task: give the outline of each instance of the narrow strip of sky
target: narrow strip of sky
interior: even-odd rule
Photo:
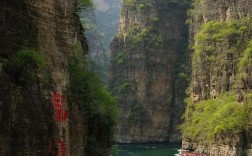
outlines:
[[[110,7],[107,1],[105,0],[93,0],[94,6],[95,4],[96,9],[102,12],[105,12],[110,9]]]

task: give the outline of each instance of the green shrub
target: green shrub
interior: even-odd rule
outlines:
[[[147,28],[144,28],[140,30],[138,30],[138,32],[134,35],[133,35],[131,39],[134,45],[135,44],[136,44],[144,40],[144,38],[146,38],[148,34],[150,29],[152,28],[149,27],[145,27]]]
[[[228,41],[233,35],[238,34],[238,30],[232,27],[234,26],[228,22],[211,21],[204,24],[203,25],[201,30],[195,37],[195,43],[194,48],[196,56],[206,52],[211,52],[215,51],[217,41],[219,43]]]
[[[81,12],[83,9],[92,8],[93,7],[93,3],[92,0],[78,0],[77,3],[76,10],[77,12]]]
[[[193,140],[198,142],[211,143],[217,138],[221,136],[229,135],[233,136],[242,132],[246,129],[250,128],[250,121],[252,110],[252,96],[248,94],[246,104],[239,104],[236,100],[236,94],[233,92],[227,92],[221,95],[215,100],[206,100],[195,104],[188,102],[187,110],[184,115],[185,121],[180,127],[182,131],[182,134],[185,139]]]
[[[193,46],[194,50],[192,57],[192,63],[193,67],[197,67],[201,65],[201,64],[205,64],[209,63],[209,71],[211,67],[210,63],[216,61],[220,62],[224,60],[223,58],[229,59],[229,56],[234,57],[242,57],[237,65],[240,68],[246,66],[250,57],[251,49],[252,45],[249,41],[251,40],[252,34],[252,18],[247,17],[239,20],[231,19],[225,22],[215,21],[210,21],[203,24],[200,31],[196,34],[195,38],[195,42]],[[244,48],[247,47],[247,49]]]
[[[239,63],[239,67],[240,69],[248,65],[250,58],[251,60],[252,54],[252,41],[251,39],[246,49],[243,53],[243,57],[240,59]]]
[[[122,64],[126,61],[127,57],[127,52],[123,51],[118,51],[116,54],[116,56],[114,58],[115,63],[119,65],[120,64]]]
[[[145,8],[145,4],[143,4],[141,3],[136,6],[140,9],[144,9]]]
[[[111,95],[111,94],[105,87],[102,83],[99,77],[96,73],[89,71],[82,65],[81,61],[76,58],[70,58],[69,61],[70,89],[71,91],[78,99],[80,107],[90,116],[94,116],[98,114],[102,116],[104,121],[109,125],[107,126],[114,126],[119,116],[119,111],[117,105],[116,98]]]
[[[133,3],[133,0],[124,0],[124,3]]]
[[[6,62],[8,63],[4,65],[4,68],[7,74],[14,79],[16,83],[21,84],[34,83],[36,79],[36,76],[38,72],[38,69],[43,68],[44,64],[45,66],[45,61],[43,56],[37,51],[34,49],[24,48],[17,52],[17,54],[13,57],[11,58],[9,62]]]
[[[180,78],[187,79],[188,77],[189,76],[185,73],[181,72],[182,73],[178,73],[178,77]]]

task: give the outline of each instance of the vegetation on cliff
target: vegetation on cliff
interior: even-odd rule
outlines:
[[[181,122],[180,117],[184,109],[183,97],[185,96],[184,89],[187,85],[187,78],[185,68],[187,53],[186,47],[188,42],[187,27],[185,24],[187,4],[183,0],[179,1],[167,0],[124,0],[123,6],[121,12],[120,31],[111,44],[111,74],[110,85],[113,92],[118,98],[119,105],[122,109],[122,113],[118,127],[117,140],[122,143],[127,142],[154,142],[171,140],[172,141],[178,141],[181,139],[178,131],[175,127]]]
[[[88,115],[92,116],[98,114],[102,115],[103,116],[105,121],[110,125],[114,125],[116,121],[119,112],[116,106],[116,99],[109,92],[104,86],[100,80],[99,76],[94,72],[87,70],[82,63],[78,59],[73,57],[69,61],[70,86],[72,93],[76,96],[78,96],[80,104],[80,107],[84,109]]]
[[[180,126],[183,136],[186,140],[206,143],[213,143],[224,138],[228,138],[237,136],[250,129],[251,129],[252,95],[250,91],[251,87],[249,77],[249,71],[251,71],[251,67],[252,41],[252,17],[245,17],[238,20],[236,19],[231,19],[225,22],[217,21],[209,21],[203,24],[199,32],[195,36],[192,57],[192,81],[190,91],[191,89],[191,98],[187,100],[187,109],[184,115],[185,122]]]
[[[205,143],[213,143],[217,140],[221,140],[222,136],[235,136],[243,132],[244,130],[251,129],[252,117],[251,115],[252,111],[252,94],[247,94],[247,98],[245,103],[243,104],[237,102],[235,92],[231,91],[232,92],[227,92],[221,95],[215,100],[211,99],[199,102],[196,104],[192,103],[188,98],[188,104],[187,109],[184,115],[185,123],[181,126],[183,137],[187,140]]]
[[[89,7],[93,7],[93,5],[92,0],[78,0],[77,2],[76,11],[79,12],[80,12],[88,8]]]
[[[69,60],[69,67],[70,83],[69,87],[72,98],[75,98],[75,100],[78,104],[81,111],[88,119],[88,126],[87,151],[88,155],[101,155],[105,147],[109,148],[113,140],[114,128],[116,124],[119,114],[119,109],[118,111],[116,100],[104,86],[101,81],[97,73],[90,71],[87,67],[82,61],[81,56],[77,57],[71,57]]]
[[[45,59],[42,54],[35,50],[35,49],[28,48],[24,48],[20,50],[19,50],[16,55],[11,58],[4,66],[4,69],[7,74],[12,78],[13,78],[14,82],[18,84],[19,85],[24,85],[29,83],[30,84],[35,82],[37,77],[35,76],[38,74],[38,70],[42,68],[45,64]]]
[[[108,56],[106,55],[104,47],[102,41],[102,35],[100,31],[97,27],[97,18],[95,12],[95,6],[91,0],[78,0],[77,11],[80,17],[81,23],[85,30],[85,36],[87,40],[88,46],[88,54],[85,56],[83,56],[79,48],[75,47],[77,52],[75,55],[69,58],[69,64],[68,72],[69,70],[70,80],[69,89],[71,94],[72,100],[78,103],[79,109],[82,113],[87,119],[87,142],[86,149],[87,155],[96,155],[98,156],[103,155],[107,155],[112,142],[114,138],[114,131],[117,121],[119,114],[119,110],[117,106],[117,99],[113,96],[111,94],[106,87],[108,62]]]
[[[202,27],[201,31],[196,35],[195,40],[193,60],[193,66],[201,63],[198,61],[214,61],[218,60],[221,61],[225,61],[219,56],[228,55],[239,55],[237,56],[243,55],[242,63],[239,65],[245,65],[246,59],[248,59],[250,51],[245,49],[247,46],[250,47],[249,44],[252,34],[252,18],[247,17],[239,20],[232,19],[226,22],[212,21],[205,23]],[[226,46],[226,52],[221,49]],[[243,51],[246,51],[244,56]],[[219,57],[214,57],[218,55]]]

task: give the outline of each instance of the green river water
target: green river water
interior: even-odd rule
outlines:
[[[118,145],[114,145],[112,148],[112,152],[111,156],[173,156],[178,153],[178,149],[180,149],[181,145],[182,144],[120,144]]]

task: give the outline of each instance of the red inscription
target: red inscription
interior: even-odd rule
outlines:
[[[56,156],[65,156],[66,152],[66,146],[64,141],[60,140],[57,141],[58,151],[58,155]]]
[[[54,108],[57,109],[61,109],[63,106],[65,99],[65,97],[57,92],[54,92],[53,94],[53,98]]]
[[[67,120],[68,118],[68,113],[65,108],[65,96],[55,91],[53,94],[52,100],[54,108],[54,113],[55,121],[58,122],[62,122]],[[64,141],[60,139],[56,143],[58,149],[57,154],[57,156],[65,156],[66,154],[66,146]],[[52,148],[53,148],[51,140],[48,144],[48,147],[50,152],[55,154],[57,152],[54,152]]]
[[[54,105],[55,115],[55,120],[59,122],[61,121],[65,121],[68,117],[68,112],[64,110],[64,107],[65,97],[57,92],[54,92],[53,95],[53,100],[52,100]]]
[[[58,121],[65,121],[68,117],[68,112],[66,111],[64,111],[60,109],[59,110],[55,110],[55,120]]]

